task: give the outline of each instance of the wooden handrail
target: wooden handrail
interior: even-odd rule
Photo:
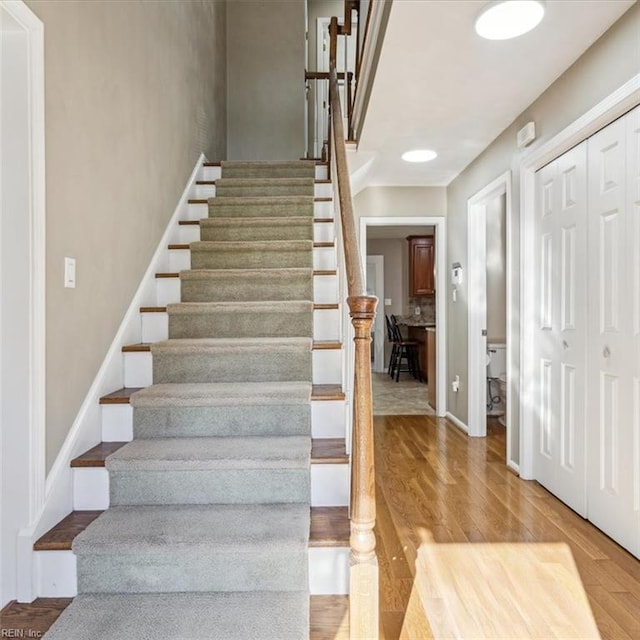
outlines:
[[[332,155],[335,159],[335,170],[338,192],[348,294],[347,301],[354,330],[354,373],[351,478],[350,638],[376,640],[378,636],[378,567],[374,529],[376,516],[375,493],[373,422],[370,348],[371,342],[371,331],[377,304],[377,298],[366,295],[365,283],[358,248],[344,133],[343,117],[338,90],[336,63],[337,40],[339,29],[337,17],[333,17],[330,22],[329,91]]]

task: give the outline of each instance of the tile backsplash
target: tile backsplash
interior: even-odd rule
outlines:
[[[436,315],[435,300],[435,296],[430,296],[424,297],[409,298],[405,314],[413,316],[421,321],[428,322],[435,322]],[[420,308],[420,314],[415,314],[416,308]]]

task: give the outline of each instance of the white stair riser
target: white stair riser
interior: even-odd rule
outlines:
[[[220,179],[222,176],[222,170],[220,166],[203,166],[201,170],[199,179],[201,180],[210,181]]]
[[[317,384],[342,384],[342,351],[338,349],[321,349],[313,351],[312,360],[312,383]],[[147,387],[153,383],[152,374],[152,356],[150,352],[124,352],[123,356],[124,364],[124,387]]]
[[[72,551],[39,551],[34,552],[38,582],[38,597],[75,597],[77,593],[77,564],[76,557]]]
[[[319,309],[314,311],[313,318],[313,324],[314,328],[313,335],[314,339],[322,341],[340,339],[340,314],[339,310],[329,309]],[[142,342],[147,343],[151,343],[168,339],[168,314],[165,312],[145,312],[141,314],[141,328]]]
[[[313,438],[346,438],[346,404],[344,400],[328,401],[316,401],[311,402],[311,426]],[[133,439],[133,407],[128,404],[110,404],[102,406],[102,442],[127,442]]]
[[[324,507],[337,506],[347,506],[349,503],[349,464],[311,464],[311,502],[312,506]]]
[[[216,195],[216,185],[196,185],[195,190],[194,199],[205,199],[214,198]]]
[[[308,550],[309,568],[309,585],[311,595],[327,595],[348,594],[349,580],[349,561],[350,551],[348,547],[313,547]],[[37,597],[75,597],[77,593],[77,564],[76,557],[72,551],[39,551],[34,553],[39,578]]]
[[[314,301],[319,304],[335,304],[338,300],[338,279],[337,275],[320,275],[314,277]],[[165,306],[168,304],[180,302],[180,278],[156,278],[157,306]]]
[[[316,183],[314,192],[316,197],[333,197],[333,189],[331,183]]]
[[[200,241],[200,225],[179,225],[179,232],[178,243],[183,244],[191,244],[189,243]]]
[[[327,222],[318,222],[314,224],[314,242],[334,242],[335,238],[335,228],[333,223]]]
[[[347,464],[311,464],[311,506],[348,506],[349,494],[349,468]],[[73,510],[106,510],[109,506],[109,474],[105,467],[78,467],[73,469]]]
[[[216,180],[222,177],[222,171],[220,166],[207,167],[203,166],[201,171],[200,180],[210,181],[211,180]],[[327,165],[316,165],[315,172],[315,180],[324,180],[328,179],[328,169]]]
[[[311,547],[309,551],[309,583],[311,595],[344,595],[349,594],[350,552],[349,547]]]
[[[315,247],[313,250],[313,267],[317,270],[335,270],[337,266],[336,250],[334,245],[330,247]],[[190,254],[190,249],[171,249],[169,252],[169,271],[174,272],[178,272],[184,270],[189,270],[191,267]]]

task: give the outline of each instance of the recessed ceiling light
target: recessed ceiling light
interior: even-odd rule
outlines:
[[[517,37],[535,28],[541,21],[544,15],[544,6],[540,0],[508,0],[489,4],[482,12],[476,21],[475,26],[476,31],[481,37],[492,40],[504,40]]]
[[[401,156],[404,161],[409,162],[418,163],[431,161],[437,157],[437,153],[434,150],[418,149],[416,150],[411,150],[404,153]]]

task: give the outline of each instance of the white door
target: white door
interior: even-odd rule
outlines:
[[[532,385],[536,398],[534,405],[539,408],[534,445],[534,475],[543,485],[581,515],[586,515],[585,387],[586,375],[585,353],[587,322],[586,245],[587,223],[587,145],[586,141],[536,173],[536,215],[535,250],[539,263],[539,276],[536,280],[535,298],[536,320],[536,373]]]
[[[640,431],[640,166],[638,158],[640,147],[640,107],[613,123],[589,139],[589,279],[590,299],[588,356],[590,364],[587,395],[587,411],[590,418],[590,431],[588,443],[588,518],[636,555],[640,553],[639,535],[640,491],[639,483]]]

